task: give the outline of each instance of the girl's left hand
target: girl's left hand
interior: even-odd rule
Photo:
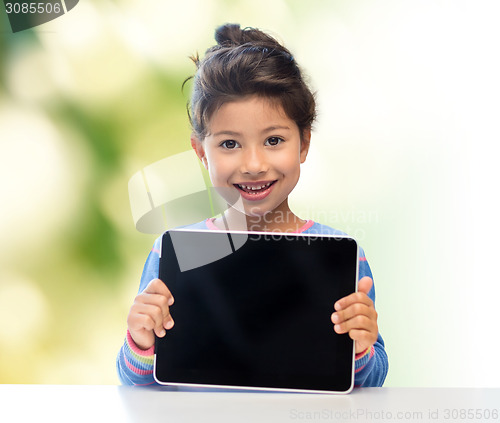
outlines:
[[[342,298],[335,303],[334,307],[336,311],[331,315],[331,319],[334,324],[334,329],[337,334],[349,333],[350,338],[355,341],[355,354],[363,352],[370,347],[376,342],[378,336],[377,313],[375,310],[373,302],[367,295],[373,284],[372,278],[364,277],[358,283],[358,292],[354,293]]]

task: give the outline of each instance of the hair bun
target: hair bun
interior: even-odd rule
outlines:
[[[220,45],[228,45],[226,44],[235,45],[240,45],[245,43],[243,32],[239,24],[224,24],[215,29],[215,38],[216,42]]]
[[[218,45],[227,47],[230,46],[237,46],[249,43],[263,45],[267,45],[276,48],[281,49],[282,47],[276,40],[258,29],[250,27],[248,27],[241,29],[240,24],[231,24],[227,23],[218,27],[215,32],[215,39]]]

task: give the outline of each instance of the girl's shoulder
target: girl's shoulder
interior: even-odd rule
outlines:
[[[314,222],[309,228],[302,232],[302,233],[307,234],[318,234],[331,235],[348,236],[345,232],[338,230],[326,225],[318,223],[319,222]]]
[[[209,222],[208,224],[209,219],[199,222],[175,228],[177,229],[181,229],[198,230],[208,230],[211,228],[208,226]]]
[[[200,230],[207,230],[211,229],[208,225],[206,220],[192,224],[181,226],[172,229],[179,229]],[[156,238],[153,246],[153,251],[159,252],[161,249],[161,244],[163,236],[167,231],[160,235]]]

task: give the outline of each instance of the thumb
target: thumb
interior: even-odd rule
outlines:
[[[358,292],[362,292],[366,294],[368,294],[371,289],[373,285],[373,280],[369,277],[364,277],[358,281]]]

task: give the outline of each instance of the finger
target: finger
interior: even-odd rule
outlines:
[[[171,318],[169,303],[169,299],[163,295],[157,294],[151,294],[144,292],[137,297],[136,298],[136,302],[144,304],[156,306],[160,308],[163,317],[164,325],[168,325],[167,324]]]
[[[166,329],[170,329],[173,325],[173,321],[168,304],[168,300],[165,296],[157,294],[151,294],[143,293],[135,299],[138,304],[148,305],[158,307],[161,313],[161,320],[163,321],[163,325]]]
[[[142,305],[134,305],[131,310],[127,319],[127,324],[129,329],[134,331],[145,330],[150,331],[154,329],[155,325],[154,319],[150,315],[146,313],[140,312],[143,310]]]
[[[137,315],[136,321],[142,324],[145,330],[154,331],[157,336],[162,337],[165,335],[165,328],[164,326],[166,321],[161,308],[156,305],[138,303],[134,304],[132,314]],[[167,319],[171,320],[169,314]]]
[[[136,298],[136,302],[145,304],[154,305],[160,308],[164,311],[168,311],[169,307],[169,300],[166,296],[159,294],[153,294],[144,292]]]
[[[366,316],[360,315],[362,316],[357,316],[344,322],[334,325],[334,329],[336,333],[340,334],[347,333],[354,329],[357,330],[363,330],[368,331],[372,333],[378,333],[378,327],[375,321]]]
[[[364,292],[362,293],[368,294],[370,291],[373,285],[373,280],[369,277],[366,276],[364,277],[358,281],[358,292]]]
[[[355,295],[358,294],[365,294],[367,297],[373,285],[373,280],[369,277],[364,277],[359,280],[357,292],[345,297],[334,304],[334,309],[339,310],[346,307],[357,299],[363,298],[363,295]]]
[[[361,303],[371,307],[373,307],[373,301],[363,292],[356,292],[349,295],[338,300],[334,305],[335,310],[338,311],[345,309],[353,304],[357,303]]]
[[[376,311],[373,306],[370,306],[363,303],[354,303],[345,309],[336,312],[332,314],[331,319],[334,324],[339,324],[353,318],[358,315],[363,315],[368,317],[376,321],[378,316]]]
[[[172,305],[174,302],[174,298],[172,294],[164,282],[159,279],[154,279],[150,281],[143,293],[163,295],[164,296],[168,299],[168,305]]]

